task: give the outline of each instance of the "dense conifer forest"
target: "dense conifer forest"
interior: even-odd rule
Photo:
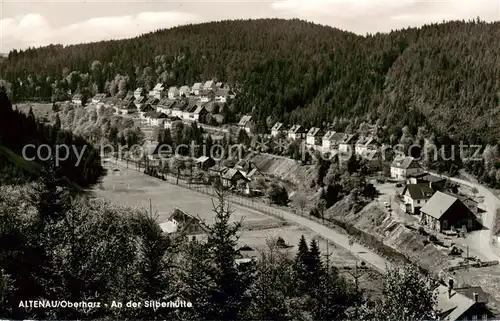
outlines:
[[[494,142],[500,133],[498,63],[497,50],[500,46],[500,23],[487,23],[480,21],[458,21],[406,29],[384,34],[357,35],[329,27],[298,20],[264,19],[256,20],[225,21],[184,26],[152,32],[133,39],[65,46],[57,45],[12,52],[0,65],[1,77],[7,82],[9,94],[14,101],[29,100],[58,100],[67,98],[68,90],[90,96],[98,92],[108,91],[114,95],[122,95],[140,85],[149,89],[160,80],[166,85],[183,85],[214,78],[228,82],[240,91],[232,107],[235,114],[252,113],[258,119],[260,130],[265,130],[270,121],[282,120],[288,123],[298,122],[306,126],[332,124],[343,118],[358,118],[364,121],[409,127],[412,134],[416,134],[418,126],[429,125],[432,129],[454,138],[479,143]]]

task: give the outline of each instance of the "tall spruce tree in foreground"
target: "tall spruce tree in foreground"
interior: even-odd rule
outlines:
[[[194,277],[193,280],[186,280],[185,291],[192,294],[196,293],[201,295],[194,297],[193,304],[196,308],[192,311],[194,319],[215,320],[235,320],[244,315],[251,300],[247,292],[252,280],[252,273],[248,268],[238,265],[236,260],[241,255],[237,248],[238,232],[241,227],[241,222],[235,223],[229,223],[232,212],[227,202],[225,193],[221,189],[217,190],[218,203],[214,204],[215,220],[213,226],[202,223],[208,231],[206,242],[201,244],[196,242],[191,244],[191,251],[198,251],[199,257],[190,255],[188,266],[192,268],[190,275]],[[200,274],[206,275],[202,285],[198,284]],[[202,267],[191,259],[203,263]]]

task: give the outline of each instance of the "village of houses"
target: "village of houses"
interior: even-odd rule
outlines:
[[[389,180],[396,182],[396,186],[405,186],[392,200],[398,202],[397,206],[402,212],[422,217],[420,221],[430,228],[439,232],[454,233],[460,229],[476,229],[481,224],[478,215],[478,203],[471,197],[452,193],[445,189],[445,179],[427,173],[413,157],[400,157],[391,164]],[[210,80],[203,83],[196,83],[192,86],[172,87],[166,89],[160,82],[148,93],[142,88],[138,88],[120,101],[109,97],[105,94],[97,94],[90,103],[98,109],[103,107],[113,107],[117,115],[132,115],[148,126],[171,128],[173,122],[180,121],[187,123],[197,122],[202,126],[207,116],[214,110],[213,106],[222,104],[235,97],[235,93],[221,82]],[[306,130],[301,125],[294,125],[287,129],[284,124],[277,122],[270,130],[269,137],[281,137],[289,141],[303,140],[307,148],[314,149],[324,153],[343,154],[352,153],[370,159],[375,159],[382,146],[376,137],[342,133],[330,130],[325,132],[315,127]],[[243,161],[237,162],[233,168],[222,166],[204,155],[194,162],[212,174],[222,177],[224,186],[229,187],[242,186],[241,181],[248,183],[253,177],[261,177],[262,171],[253,164],[247,164]],[[254,126],[252,116],[244,115],[237,125],[241,129],[252,135]],[[71,101],[77,105],[82,105],[81,95],[76,94]],[[250,194],[251,190],[247,183],[246,193]],[[153,138],[149,145],[156,146]]]
[[[390,177],[385,177],[380,197],[375,201],[380,203],[383,209],[396,216],[410,216],[418,220],[418,224],[436,235],[456,239],[467,236],[467,232],[482,229],[482,214],[485,210],[474,193],[467,189],[451,190],[447,183],[447,179],[427,172],[415,158],[407,156],[396,158],[390,166]],[[206,125],[207,116],[217,118],[217,107],[235,98],[236,93],[222,83],[213,81],[188,86],[164,88],[162,84],[158,84],[148,93],[142,88],[138,88],[121,101],[99,94],[92,98],[91,104],[97,108],[112,107],[116,114],[137,119],[144,126],[166,128],[171,128],[173,122],[196,123],[226,135],[230,130]],[[267,136],[291,141],[300,140],[307,148],[330,154],[346,154],[351,153],[377,161],[377,154],[383,146],[374,135],[361,135],[342,133],[331,130],[325,131],[315,127],[307,129],[295,124],[288,129],[280,122],[274,124]],[[193,161],[195,165],[212,176],[220,177],[224,186],[228,188],[244,187],[240,192],[248,197],[256,195],[262,196],[262,192],[254,187],[255,180],[274,175],[250,161],[242,160],[230,166],[222,166],[205,155]],[[486,304],[481,287],[467,287],[459,294],[452,299],[449,295],[449,287],[439,287],[444,304],[452,306],[460,316],[466,315],[467,309]],[[197,217],[176,208],[168,221],[161,225],[169,233],[180,229],[192,234],[200,233],[200,225],[196,223]],[[254,122],[251,115],[244,115],[236,126],[250,135],[254,134]],[[81,97],[74,95],[72,102],[77,105],[82,105]],[[465,302],[465,310],[457,308]],[[154,146],[158,143],[152,140],[149,145]],[[481,300],[477,300],[477,293],[481,293]],[[476,244],[476,249],[480,248],[481,244]]]

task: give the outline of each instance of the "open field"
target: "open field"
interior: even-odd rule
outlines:
[[[165,183],[157,179],[138,172],[134,169],[128,169],[121,167],[116,167],[107,162],[104,166],[108,170],[108,174],[103,179],[102,184],[94,189],[97,196],[121,205],[133,207],[142,207],[149,210],[150,198],[153,211],[158,213],[159,217],[159,223],[166,222],[173,209],[178,208],[192,215],[197,216],[208,223],[212,222],[215,216],[213,209],[212,199],[208,196],[191,191],[178,186]],[[234,221],[242,221],[244,229],[254,229],[275,227],[284,225],[284,222],[272,217],[267,216],[256,211],[232,204],[230,208],[234,211],[233,216]]]
[[[120,166],[116,166],[111,163],[104,163],[109,172],[104,178],[102,184],[94,189],[96,195],[114,203],[133,207],[138,206],[149,210],[149,199],[151,198],[152,207],[159,215],[159,223],[165,222],[175,206],[193,215],[198,215],[209,224],[214,218],[212,201],[210,197],[187,189],[166,183],[138,172],[134,168],[127,169]],[[244,220],[238,243],[240,246],[249,245],[254,251],[242,254],[253,256],[257,254],[259,250],[266,250],[268,240],[282,237],[290,247],[283,251],[288,251],[291,256],[295,255],[300,237],[304,235],[308,241],[316,238],[323,254],[327,253],[326,239],[322,238],[309,229],[279,220],[248,208],[232,204],[233,216],[233,221]],[[352,277],[348,274],[359,260],[351,252],[329,241],[328,248],[331,264],[340,268],[342,272],[348,279]],[[370,270],[360,270],[360,287],[370,294],[380,295],[383,281],[381,273]],[[344,270],[344,267],[351,268],[351,270]]]
[[[13,107],[17,106],[18,110],[22,112],[28,113],[31,105],[34,114],[37,118],[40,117],[44,117],[44,116],[48,118],[49,116],[52,112],[52,103],[17,103],[19,104],[14,104]]]

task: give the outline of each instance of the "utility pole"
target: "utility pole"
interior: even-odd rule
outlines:
[[[324,254],[322,255],[326,257],[326,269],[327,275],[329,275],[330,267],[330,257],[331,253],[329,251],[329,243],[327,239],[326,244],[326,254]]]
[[[152,201],[150,197],[150,214],[152,217]]]
[[[469,246],[467,246],[466,249],[466,260],[467,272],[469,272]]]
[[[359,284],[358,280],[360,276],[358,273],[358,263],[356,258],[355,268],[353,273],[349,271],[346,273],[349,273],[354,279],[355,283],[355,287],[356,295],[360,294],[359,293]],[[354,319],[358,319],[359,311],[358,303],[356,300],[355,311],[355,315]]]

